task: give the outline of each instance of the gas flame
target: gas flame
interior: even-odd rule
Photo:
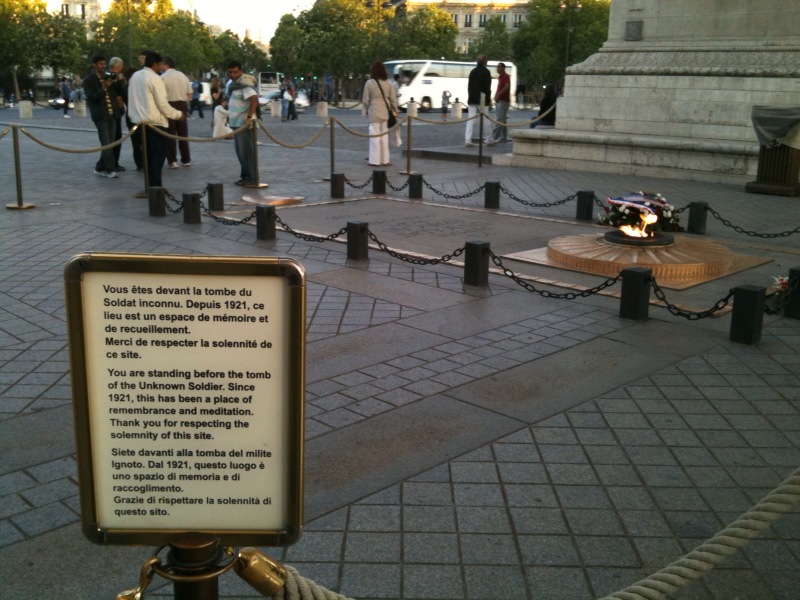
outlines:
[[[639,216],[641,223],[638,225],[623,225],[618,228],[628,237],[641,238],[651,237],[651,233],[646,232],[646,227],[657,222],[658,216],[654,213],[650,213],[640,212]]]

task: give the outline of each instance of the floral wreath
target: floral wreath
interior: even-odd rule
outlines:
[[[624,225],[635,226],[641,223],[640,213],[654,214],[659,218],[655,223],[648,226],[648,231],[656,231],[679,232],[683,230],[675,213],[675,208],[660,194],[640,191],[616,198],[606,198],[607,206],[603,207],[604,213],[598,214],[598,224],[606,225],[618,228]]]

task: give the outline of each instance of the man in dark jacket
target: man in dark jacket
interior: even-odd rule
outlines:
[[[474,124],[476,120],[474,117],[482,110],[480,94],[485,94],[485,105],[491,104],[491,74],[487,67],[487,57],[482,54],[476,58],[477,66],[471,70],[468,80],[468,120],[466,124],[465,137],[465,145],[470,147],[475,145],[472,141]]]
[[[93,58],[93,71],[83,80],[83,86],[91,117],[98,131],[99,140],[102,147],[115,142],[116,125],[119,113],[117,94],[113,84],[115,79],[114,75],[107,71],[107,62],[105,57],[98,55]],[[95,167],[95,174],[109,178],[117,178],[115,170],[115,160],[113,148],[101,151],[101,156]]]

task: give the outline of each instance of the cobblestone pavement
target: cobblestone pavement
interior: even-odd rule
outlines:
[[[753,346],[729,342],[730,315],[690,322],[653,305],[649,321],[620,320],[618,300],[608,294],[565,300],[528,293],[510,279],[494,273],[485,289],[464,286],[460,264],[414,265],[372,249],[369,261],[348,261],[341,242],[311,243],[279,230],[276,242],[256,241],[253,223],[232,227],[204,217],[203,225],[183,225],[180,215],[148,217],[137,173],[123,172],[117,182],[90,176],[93,157],[49,151],[24,138],[21,145],[26,201],[38,205],[31,211],[5,211],[0,222],[0,345],[0,598],[102,598],[132,587],[148,549],[93,547],[80,532],[62,273],[66,260],[80,251],[292,256],[307,268],[306,530],[297,545],[266,550],[320,584],[358,599],[589,599],[616,591],[677,559],[743,513],[800,465],[800,321],[767,315],[761,341]],[[369,221],[396,250],[440,256],[492,226],[492,247],[521,251],[514,227],[527,227],[535,240],[591,226],[574,221],[574,203],[529,207],[502,193],[500,211],[514,226],[496,225],[480,194],[457,198],[497,178],[511,194],[539,204],[556,202],[581,189],[593,189],[599,197],[643,189],[661,192],[678,206],[703,198],[733,223],[753,232],[778,232],[798,226],[796,199],[745,194],[738,186],[564,171],[535,171],[415,158],[428,183],[422,203],[362,200],[366,192],[348,186],[346,202],[331,203],[327,174],[330,157],[322,141],[304,150],[283,150],[264,138],[262,169],[274,195],[302,195],[303,206],[277,209],[295,229],[325,236],[356,216]],[[800,514],[795,507],[716,570],[670,597],[685,599],[793,600],[800,580]],[[767,284],[800,264],[799,234],[761,239],[709,218],[708,236],[740,253],[766,255],[772,263],[670,295],[677,304],[706,308],[736,284]],[[164,175],[174,197],[218,180],[225,183],[226,215],[238,220],[253,210],[232,184],[234,158],[231,143],[193,144],[193,167]],[[74,118],[67,127],[50,115],[36,112],[36,134],[72,149],[96,142],[89,121]],[[553,293],[598,284],[592,276],[515,263],[513,267]],[[337,134],[337,166],[353,182],[367,181],[366,142]],[[0,168],[5,203],[16,202],[9,135],[0,141]],[[294,124],[267,123],[279,136],[309,139],[322,122],[307,114]],[[220,581],[222,598],[257,598],[243,581],[229,574]],[[459,140],[461,128],[414,128],[420,140]],[[41,574],[30,571],[47,548],[66,548],[63,559]],[[158,577],[151,588],[153,597],[172,596],[172,588]],[[367,130],[357,116],[344,116],[352,127]],[[395,186],[406,177],[392,169],[388,176]]]

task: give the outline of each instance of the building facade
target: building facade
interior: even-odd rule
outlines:
[[[505,24],[509,32],[514,32],[526,17],[528,0],[432,0],[405,0],[399,2],[395,0],[394,5],[399,6],[404,5],[410,11],[423,7],[432,5],[450,14],[459,31],[456,43],[456,50],[462,54],[470,54],[472,46],[482,33],[487,21],[493,17],[500,17]]]

